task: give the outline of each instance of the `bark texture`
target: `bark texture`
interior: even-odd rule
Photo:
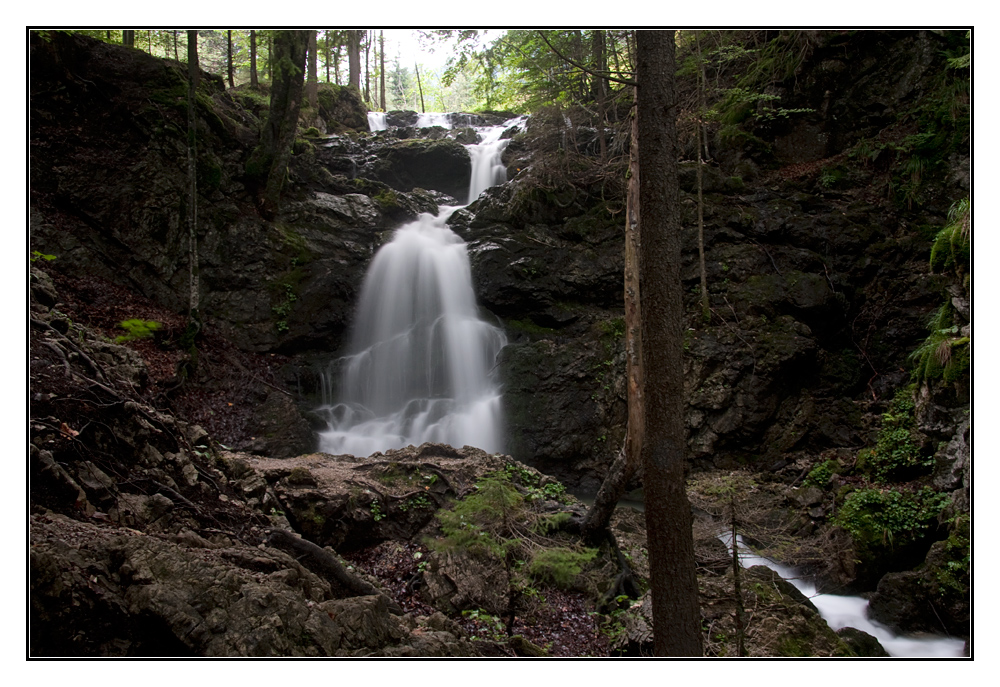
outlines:
[[[275,31],[273,38],[273,57],[271,61],[274,67],[268,120],[263,130],[261,144],[254,152],[248,165],[248,176],[259,179],[266,174],[266,181],[260,203],[260,212],[265,218],[272,219],[277,211],[281,191],[292,149],[302,97],[304,69],[308,37],[304,31]]]
[[[640,275],[642,286],[642,352],[644,380],[645,432],[642,450],[655,643],[656,654],[667,656],[702,656],[702,650],[691,511],[685,490],[685,454],[682,351],[683,305],[680,275],[681,241],[677,171],[674,89],[674,35],[672,31],[638,31],[637,40],[639,94],[638,109],[640,184],[640,204],[643,227],[640,254]]]

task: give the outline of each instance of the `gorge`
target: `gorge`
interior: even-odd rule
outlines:
[[[316,108],[302,107],[278,214],[263,218],[247,164],[268,118],[270,85],[236,85],[203,71],[195,104],[201,329],[189,328],[185,65],[77,31],[31,38],[29,455],[31,655],[41,656],[374,656],[647,655],[651,652],[644,523],[632,508],[619,507],[610,525],[620,551],[585,544],[573,533],[587,510],[577,496],[596,493],[624,442],[627,418],[624,226],[631,90],[601,91],[600,80],[578,73],[558,98],[517,110],[464,113],[372,112],[356,88],[320,82]],[[706,657],[737,655],[736,607],[756,608],[744,651],[753,656],[878,656],[878,641],[890,654],[971,655],[971,206],[957,202],[971,193],[968,69],[951,65],[969,46],[963,31],[680,32],[679,139],[685,321],[685,422]],[[753,549],[816,580],[799,591],[759,566],[750,568],[737,604],[730,554],[715,535],[733,512]],[[827,624],[822,603],[803,604],[801,594],[865,598],[867,618]],[[701,134],[696,39],[745,45],[745,54],[721,45],[703,63],[715,84]],[[618,587],[624,558],[640,583],[632,597]],[[525,51],[549,49],[525,33],[510,36]],[[896,637],[952,637],[905,648]],[[702,268],[709,298],[701,313]],[[488,545],[471,549],[465,531]]]

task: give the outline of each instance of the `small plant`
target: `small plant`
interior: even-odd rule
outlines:
[[[375,522],[378,522],[384,518],[385,514],[382,512],[380,504],[377,500],[373,500],[370,505],[370,511],[372,515]]]
[[[115,343],[119,343],[152,337],[156,331],[162,329],[162,325],[159,321],[136,319],[131,319],[120,322],[118,326],[126,331],[126,333],[115,338]]]
[[[882,482],[909,477],[930,467],[933,463],[933,457],[922,454],[920,447],[914,438],[915,421],[914,416],[913,386],[907,386],[898,391],[888,411],[882,415],[882,426],[875,446],[863,459],[860,465],[875,481]]]
[[[40,259],[47,261],[55,260],[57,256],[53,255],[47,254],[42,253],[36,250],[37,251],[32,251],[30,259],[29,259],[31,263],[35,263]]]
[[[541,582],[546,582],[565,589],[570,588],[577,577],[582,571],[584,566],[595,558],[598,553],[596,549],[585,548],[580,551],[562,547],[539,550],[531,560],[528,570],[531,577]]]
[[[834,519],[834,523],[846,530],[862,549],[876,557],[880,549],[893,549],[918,541],[926,535],[949,500],[947,495],[936,492],[927,486],[917,492],[906,492],[895,489],[865,488],[850,493]]]
[[[831,479],[840,467],[838,461],[831,459],[813,467],[803,482],[803,485],[809,487],[816,487],[824,489],[829,485]]]

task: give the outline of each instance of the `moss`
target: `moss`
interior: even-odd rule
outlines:
[[[541,326],[526,318],[519,320],[508,320],[503,324],[510,330],[525,334],[531,337],[543,337],[550,336],[557,331],[553,328]]]
[[[376,201],[382,210],[392,210],[400,207],[398,197],[395,191],[390,188],[384,188],[371,197]]]

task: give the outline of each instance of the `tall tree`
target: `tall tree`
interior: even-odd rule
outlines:
[[[640,267],[642,322],[641,328],[645,419],[642,455],[655,647],[658,656],[702,656],[702,649],[691,510],[685,488],[685,437],[683,395],[683,296],[680,277],[681,251],[676,145],[675,62],[674,32],[644,30],[637,32],[636,49],[639,94],[637,110],[640,176],[639,186],[642,227]]]
[[[366,104],[370,102],[370,70],[369,55],[372,41],[371,41],[369,32],[366,29],[365,34],[365,76],[364,97],[364,101]]]
[[[379,69],[380,75],[380,100],[381,110],[386,113],[387,110],[385,80],[385,65],[384,42],[384,31],[380,30],[379,47],[379,53],[380,65]]]
[[[250,51],[250,78],[251,87],[255,88],[258,87],[257,60],[257,36],[255,30],[250,30],[250,40],[251,44]]]
[[[422,87],[420,77],[419,70],[417,65],[415,62],[415,74],[417,82],[420,98],[421,108],[421,112],[427,112],[424,104],[424,99]]]
[[[361,69],[360,58],[360,30],[348,30],[348,37],[349,78],[349,85],[360,92],[360,73]]]
[[[122,30],[122,44],[129,47],[134,47],[134,39],[135,30]]]
[[[196,128],[197,124],[195,113],[196,95],[200,74],[198,59],[198,31],[188,30],[187,35],[188,84],[187,99],[187,172],[188,180],[187,213],[187,223],[189,235],[189,331],[192,336],[200,329],[199,300],[199,268],[197,238],[197,219]]]
[[[233,49],[232,36],[232,30],[227,30],[227,71],[229,87],[234,89]]]
[[[317,41],[315,29],[308,32],[308,74],[306,86],[306,93],[310,108],[318,112],[318,93],[317,70]]]
[[[324,47],[325,61],[326,83],[330,83],[330,43],[331,41],[330,30],[324,30]]]
[[[308,38],[305,31],[274,31],[270,39],[274,48],[270,59],[273,71],[268,119],[262,132],[261,143],[254,151],[247,166],[248,177],[254,180],[258,186],[266,178],[260,200],[260,212],[265,218],[272,219],[277,211],[282,187],[295,136],[302,96]]]

